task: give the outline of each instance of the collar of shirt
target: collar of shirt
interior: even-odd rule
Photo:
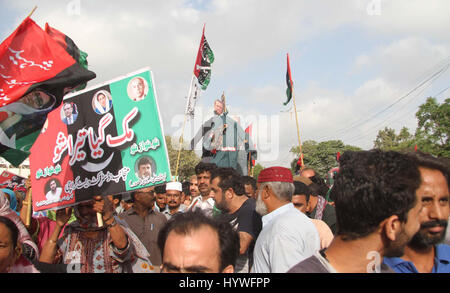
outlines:
[[[130,208],[130,209],[124,212],[124,213],[128,215],[137,214],[137,212],[133,209],[135,208]],[[152,214],[154,211],[153,209],[150,209],[148,215]]]
[[[291,210],[291,209],[295,209],[294,205],[291,202],[280,207],[268,214],[262,217],[262,219],[263,227],[267,225],[269,223],[274,219],[280,215],[285,213]]]
[[[418,273],[418,272],[415,266],[412,262],[405,260],[399,257],[394,257],[390,258],[384,258],[383,262],[392,268],[398,271],[405,272],[410,271],[408,272]],[[450,261],[450,246],[441,244],[436,246],[435,249],[436,253],[434,265],[431,273],[440,273],[439,268],[437,268],[436,264],[448,265]]]

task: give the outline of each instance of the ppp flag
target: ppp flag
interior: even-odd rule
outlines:
[[[192,78],[186,107],[186,115],[188,115],[192,118],[194,117],[195,107],[196,102],[200,95],[201,91],[206,89],[210,82],[211,74],[211,65],[214,61],[214,55],[206,39],[205,34],[205,27],[204,25],[201,39],[200,44],[195,63],[194,70]]]
[[[292,97],[292,93],[293,83],[291,75],[291,72],[289,58],[289,54],[287,54],[287,71],[286,75],[287,91],[286,89],[287,101],[283,104],[286,105],[290,102],[290,101]]]
[[[99,85],[65,96],[62,105],[48,115],[48,127],[44,127],[42,132],[31,149],[30,162],[30,175],[33,188],[33,203],[35,211],[51,209],[73,205],[90,199],[95,195],[112,195],[165,183],[171,179],[170,167],[152,73],[147,67],[138,71]]]
[[[0,155],[16,166],[20,164],[28,157],[30,149],[45,122],[48,113],[59,106],[65,93],[94,78],[96,74],[79,65],[54,38],[39,27],[33,20],[28,17],[21,24],[11,35],[0,44]]]

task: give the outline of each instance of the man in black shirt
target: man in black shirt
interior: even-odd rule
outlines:
[[[214,194],[214,198],[216,202],[216,207],[223,212],[217,217],[220,220],[229,222],[239,234],[240,242],[240,254],[235,267],[235,272],[248,272],[251,265],[254,243],[262,228],[261,216],[255,210],[256,203],[254,199],[248,198],[245,194],[244,184],[241,176],[233,168],[218,168],[212,171],[211,178],[211,189]]]

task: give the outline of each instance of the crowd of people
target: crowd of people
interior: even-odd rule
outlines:
[[[92,200],[51,212],[47,216],[33,217],[27,224],[26,215],[32,194],[3,189],[0,193],[0,272],[71,272],[94,273],[170,272],[183,273],[361,273],[371,272],[428,273],[450,272],[450,252],[449,239],[445,240],[449,215],[449,162],[420,152],[404,153],[389,151],[347,151],[339,159],[339,170],[331,187],[313,169],[305,168],[293,176],[292,170],[282,167],[270,167],[262,170],[256,180],[230,167],[219,167],[211,162],[201,162],[193,168],[196,173],[184,182],[170,182],[114,196],[93,196]]]

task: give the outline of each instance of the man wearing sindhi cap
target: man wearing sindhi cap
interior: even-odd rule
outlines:
[[[320,242],[318,232],[314,225],[308,217],[295,208],[291,201],[294,190],[293,179],[292,173],[289,169],[281,167],[271,167],[262,170],[258,177],[258,187],[256,207],[256,211],[262,216],[263,228],[256,242],[254,252],[254,264],[251,272],[260,273],[284,273],[301,260],[308,258],[320,249]]]
[[[185,211],[186,207],[182,202],[185,200],[182,197],[182,184],[179,182],[170,182],[166,184],[166,201],[168,208],[162,212],[167,217],[165,218],[170,219],[174,214]]]

